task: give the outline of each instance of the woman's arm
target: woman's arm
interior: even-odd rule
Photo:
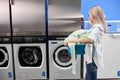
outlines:
[[[83,38],[80,38],[76,39],[66,40],[64,41],[64,45],[66,45],[67,47],[68,43],[88,43],[89,44],[93,42],[92,40],[87,37]]]

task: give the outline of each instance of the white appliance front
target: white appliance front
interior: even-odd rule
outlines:
[[[104,47],[103,45],[104,49],[104,55],[103,53],[104,59],[104,67],[103,68],[99,70],[98,74],[98,78],[120,78],[120,64],[119,59],[120,53],[119,55],[120,51],[120,48],[119,50],[120,46],[120,34],[119,33],[117,34],[106,34],[104,40],[104,45],[103,43]]]
[[[16,80],[21,80],[36,79],[45,79],[47,78],[46,71],[46,47],[45,43],[32,43],[16,44],[14,42],[13,46],[14,48],[14,52],[15,68]]]
[[[50,77],[49,75],[50,79],[50,80],[63,79],[61,80],[66,79],[80,79],[80,58],[79,54],[78,56],[76,56],[77,65],[76,66],[76,71],[77,69],[76,73],[78,74],[74,75],[72,72],[72,66],[71,59],[71,55],[68,53],[67,48],[68,47],[64,46],[63,40],[49,40],[49,71]]]
[[[13,54],[12,53],[12,49],[11,44],[0,44],[0,80],[13,80],[14,78],[13,67],[13,63],[12,58],[13,60],[12,56]]]
[[[103,58],[104,66],[103,67],[98,69],[98,79],[103,79],[112,80],[116,80],[120,79],[120,64],[119,59],[120,53],[119,55],[120,49],[119,50],[120,46],[120,34],[107,34],[104,36],[103,47]],[[84,67],[84,77],[85,79],[86,68],[87,67]],[[84,66],[85,66],[87,65],[85,64],[86,62],[84,62]]]

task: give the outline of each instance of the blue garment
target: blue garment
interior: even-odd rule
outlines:
[[[94,62],[94,60],[92,63],[88,64],[86,64],[86,69],[87,71],[86,70],[85,80],[97,80],[97,67]]]

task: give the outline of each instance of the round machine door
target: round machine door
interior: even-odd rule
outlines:
[[[20,47],[19,51],[19,55],[18,55],[20,63],[21,66],[26,67],[36,67],[41,65],[42,61],[42,52],[40,47],[38,46],[34,47],[36,46],[33,46],[29,47]]]
[[[72,65],[71,60],[71,54],[68,53],[67,47],[66,47],[62,45],[63,46],[60,46],[56,49],[54,53],[53,58],[56,64],[61,67],[70,67]]]
[[[7,67],[8,63],[8,56],[7,49],[5,47],[1,47],[3,48],[0,48],[0,67]]]

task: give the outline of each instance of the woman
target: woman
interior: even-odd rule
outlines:
[[[93,44],[92,60],[92,62],[86,62],[86,71],[85,80],[97,80],[97,69],[103,66],[103,53],[102,49],[103,51],[102,47],[103,48],[102,46],[104,33],[106,32],[106,26],[105,19],[102,9],[98,6],[94,6],[90,8],[89,11],[89,21],[91,25],[91,29],[89,30],[90,32],[88,36],[87,37],[75,39],[67,40],[64,41],[64,45],[68,45],[70,43],[82,43]],[[86,54],[87,56],[87,53]]]

